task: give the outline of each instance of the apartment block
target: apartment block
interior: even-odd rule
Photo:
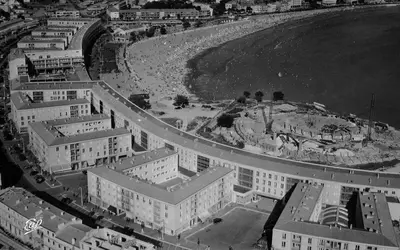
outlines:
[[[143,223],[147,227],[158,229],[169,235],[176,235],[195,225],[202,220],[203,222],[213,214],[224,207],[232,201],[232,189],[234,182],[232,170],[219,167],[211,168],[190,178],[175,178],[165,182],[156,184],[150,181],[133,176],[127,176],[112,169],[108,167],[94,168],[88,170],[88,189],[89,201],[94,204],[119,215],[125,213],[127,217],[139,223]]]
[[[20,76],[24,76],[27,77],[32,71],[30,72],[28,65],[28,59],[23,52],[23,50],[19,49],[12,49],[10,50],[9,59],[9,81],[12,81],[19,78]]]
[[[23,38],[17,43],[17,47],[23,49],[54,49],[65,50],[67,45],[66,40],[66,38],[53,38],[41,39],[37,37],[31,37],[27,36]]]
[[[71,29],[62,29],[56,30],[58,29],[39,28],[31,32],[31,36],[36,37],[46,37],[44,38],[53,37],[67,37],[67,43],[69,44],[75,32]]]
[[[0,191],[0,219],[1,226],[4,230],[12,234],[23,242],[32,246],[38,249],[49,250],[71,250],[80,249],[80,241],[92,228],[82,224],[82,220],[75,217],[40,199],[22,188],[7,188]],[[24,228],[26,223],[29,219],[42,220],[41,227],[29,233],[26,232]]]
[[[200,12],[195,9],[130,9],[126,10],[119,10],[119,18],[122,20],[131,20],[142,19],[146,20],[153,19],[160,19],[164,18],[171,19],[184,19],[182,18],[190,19],[194,19],[200,17]],[[114,13],[112,17],[117,17]],[[111,16],[112,12],[109,12]]]
[[[55,26],[64,27],[73,26],[78,28],[79,29],[83,27],[84,25],[88,24],[94,20],[90,18],[73,18],[61,17],[59,18],[51,18],[47,19],[47,25],[50,26]]]
[[[166,148],[162,148],[144,153],[130,158],[122,159],[115,163],[109,165],[109,169],[110,168],[124,174],[128,176],[136,176],[142,179],[145,179],[153,183],[159,184],[160,183],[171,180],[178,177],[178,154],[174,151],[170,150]]]
[[[0,191],[0,225],[2,229],[16,237],[25,244],[35,249],[48,250],[118,250],[122,249],[129,250],[151,250],[155,249],[154,245],[107,228],[95,229],[83,224],[81,220],[66,212],[44,201],[25,190],[21,188],[7,188]],[[39,228],[31,232],[27,232],[24,228],[27,221],[33,219],[42,221]]]
[[[76,170],[117,161],[121,158],[131,156],[132,152],[130,132],[123,128],[115,129],[110,129],[111,124],[106,124],[105,120],[101,121],[97,120],[96,129],[91,132],[86,132],[86,129],[91,130],[90,125],[94,120],[90,117],[78,119],[63,119],[56,121],[37,122],[29,123],[29,143],[32,150],[41,162],[42,168],[50,172],[55,172]],[[79,125],[84,131],[79,130],[79,133],[73,133]],[[103,127],[99,123],[104,122]]]
[[[86,99],[78,99],[43,102],[36,101],[28,95],[27,95],[20,92],[16,93],[11,93],[11,118],[13,121],[16,128],[19,133],[24,133],[28,132],[28,124],[31,122],[35,122],[55,119],[75,117],[86,115],[90,115],[90,102]]]
[[[80,17],[80,13],[79,10],[57,10],[49,14],[55,18],[78,18]]]
[[[389,208],[384,194],[380,193],[358,192],[357,197],[356,213],[353,218],[345,218],[350,214],[344,206],[332,206],[323,203],[324,186],[316,184],[309,184],[299,183],[294,189],[283,210],[273,230],[272,243],[272,249],[308,249],[306,250],[319,249],[356,250],[369,250],[398,249],[398,244],[392,224]],[[355,221],[354,226],[350,221]]]

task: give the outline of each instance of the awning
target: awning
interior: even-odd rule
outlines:
[[[87,164],[88,162],[88,166],[94,166],[95,164],[95,160],[93,159],[88,159]]]
[[[206,211],[205,211],[200,214],[199,213],[199,218],[202,222],[206,222],[206,221],[211,215],[208,211],[207,209]]]
[[[114,213],[115,214],[117,214],[117,210],[114,206],[110,205],[108,208],[108,210]]]

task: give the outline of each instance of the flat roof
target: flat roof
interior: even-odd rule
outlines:
[[[62,28],[64,29],[59,29],[45,28],[41,27],[32,31],[33,32],[73,32],[76,30],[70,29],[69,29],[63,26]]]
[[[88,30],[91,26],[96,24],[96,23],[100,22],[100,19],[87,19],[91,21],[90,22],[81,27],[72,38],[70,43],[69,48],[71,50],[75,50],[82,49],[82,41],[84,36]]]
[[[64,40],[60,39],[53,39],[39,40],[34,38],[36,37],[32,36],[27,37],[29,36],[23,38],[17,43],[51,43],[64,43]]]
[[[132,157],[123,159],[121,162],[117,162],[109,164],[109,167],[117,171],[122,171],[140,166],[144,164],[149,163],[160,160],[167,157],[178,154],[177,153],[177,152],[170,150],[166,148],[159,148],[154,150]]]
[[[29,102],[29,101],[25,99],[25,98],[21,92],[11,93],[11,101],[15,106],[17,110],[33,109],[44,108],[48,108],[62,106],[78,105],[82,104],[86,104],[90,103],[87,99],[83,99],[63,100],[46,102],[36,103]]]
[[[83,123],[88,122],[94,121],[107,120],[111,119],[108,115],[104,114],[94,114],[90,115],[86,115],[84,116],[74,117],[61,119],[49,120],[43,122],[48,126],[57,126],[69,124]]]
[[[365,230],[372,230],[377,233],[381,234],[393,243],[393,244],[398,245],[395,232],[393,228],[391,216],[388,204],[387,203],[385,194],[381,193],[359,192],[358,197],[360,203],[362,216],[363,224]]]
[[[323,189],[323,185],[317,185],[301,183],[298,183],[286,204],[273,230],[279,230],[302,234],[303,235],[310,235],[323,238],[336,239],[343,241],[355,242],[372,245],[378,245],[392,247],[396,247],[398,246],[393,229],[388,206],[385,200],[379,200],[381,208],[383,211],[382,216],[383,216],[382,220],[387,220],[387,213],[389,213],[389,225],[385,224],[382,233],[356,229],[324,225],[318,222],[309,221],[314,209]],[[384,194],[380,195],[384,199]]]
[[[130,132],[124,128],[120,128],[96,131],[86,133],[82,133],[68,136],[61,136],[53,130],[44,122],[36,122],[32,123],[29,123],[29,125],[34,132],[45,142],[47,146],[56,146],[61,145],[81,142],[95,140],[105,138],[130,134]]]
[[[23,49],[19,48],[13,48],[10,50],[9,57],[8,56],[10,62],[11,61],[15,59],[21,58],[25,58],[25,54]]]
[[[85,21],[90,22],[94,20],[91,18],[78,18],[62,17],[50,17],[52,18],[48,18],[47,21]]]
[[[30,90],[50,90],[54,89],[59,90],[63,90],[75,89],[73,90],[82,89],[91,89],[93,85],[93,82],[89,82],[81,81],[77,82],[72,81],[68,82],[39,82],[35,83],[31,82],[22,84],[15,84],[12,89],[13,91]]]
[[[144,130],[170,143],[180,145],[201,155],[205,155],[231,162],[233,165],[237,164],[254,167],[259,169],[292,175],[293,177],[323,180],[351,185],[359,185],[392,188],[400,189],[400,174],[396,173],[380,172],[324,165],[320,164],[304,162],[276,157],[263,154],[259,154],[243,150],[230,146],[221,144],[187,133],[167,124],[136,106],[123,96],[103,81],[100,81],[91,88],[101,99],[115,110],[122,113],[126,117],[134,122]]]
[[[221,167],[211,167],[195,176],[189,181],[176,188],[175,190],[169,191],[157,185],[151,184],[133,177],[130,177],[105,167],[88,169],[87,172],[93,174],[127,189],[166,203],[176,205],[223,177],[233,171],[232,169]]]
[[[36,196],[22,188],[15,187],[12,187],[0,190],[0,202],[2,203],[22,216],[28,219],[42,217],[42,222],[41,226],[53,232],[58,232],[58,225],[62,223],[67,223],[73,221],[73,220],[80,221],[79,219],[68,213],[42,200]]]
[[[120,13],[124,13],[141,12],[152,12],[150,13],[157,12],[165,12],[172,13],[193,12],[198,12],[197,10],[193,8],[194,9],[134,9],[120,10]]]

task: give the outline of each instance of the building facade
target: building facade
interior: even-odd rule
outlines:
[[[335,224],[324,224],[324,220],[320,220],[321,209],[323,205],[324,186],[316,184],[308,184],[298,183],[287,202],[273,230],[272,243],[272,249],[280,250],[289,249],[327,249],[350,250],[369,250],[398,249],[398,245],[393,227],[389,209],[384,194],[379,193],[359,192],[357,195],[357,201],[355,218],[348,221],[355,221],[355,225]],[[348,214],[342,212],[342,216]],[[338,209],[343,208],[339,206]]]
[[[218,167],[209,169],[189,179],[178,182],[173,185],[166,185],[172,182],[164,182],[165,186],[156,185],[146,180],[125,175],[107,167],[101,168],[88,169],[88,190],[89,202],[108,210],[118,215],[125,213],[127,217],[138,223],[142,223],[147,227],[158,229],[169,235],[176,235],[195,225],[200,221],[204,222],[206,218],[223,208],[232,201],[232,188],[234,181],[231,169]]]

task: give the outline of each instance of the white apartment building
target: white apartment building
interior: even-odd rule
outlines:
[[[78,28],[79,29],[83,27],[85,25],[93,21],[93,19],[89,18],[73,18],[62,17],[58,18],[49,18],[47,21],[47,25],[50,26],[56,26],[63,27],[73,26]]]
[[[65,136],[70,136],[82,133],[87,133],[106,130],[112,129],[111,124],[111,118],[106,115],[102,114],[91,114],[93,115],[84,116],[69,118],[53,120],[44,121],[47,127],[51,127],[59,132]]]
[[[46,250],[120,250],[122,246],[126,250],[155,250],[154,245],[115,231],[107,228],[98,229],[93,229],[83,224],[81,220],[40,199],[29,192],[21,188],[7,188],[0,191],[0,226],[6,231],[19,239],[24,243],[37,249]],[[26,222],[30,219],[42,220],[42,224],[38,229],[26,234],[25,227]]]
[[[47,37],[45,38],[52,37],[67,37],[67,44],[69,44],[74,34],[74,30],[70,29],[57,29],[40,28],[35,30],[34,29],[31,33],[31,36],[36,37]]]
[[[31,37],[27,36],[18,41],[17,46],[18,48],[25,49],[32,49],[30,50],[37,49],[54,49],[65,50],[67,45],[67,38],[58,37],[56,38],[44,38],[42,39],[38,37]]]
[[[109,165],[109,169],[110,168],[117,171],[129,176],[136,176],[142,179],[145,179],[157,184],[173,179],[178,177],[178,154],[174,151],[170,150],[166,148],[161,148],[155,150],[144,153],[130,158],[122,159],[115,163]]]
[[[28,132],[28,124],[31,122],[35,122],[65,118],[76,117],[90,114],[90,102],[86,99],[77,99],[57,100],[46,102],[35,101],[35,99],[21,92],[11,93],[11,118],[16,128],[19,133],[24,133]]]
[[[80,17],[80,13],[79,10],[57,10],[53,12],[52,11],[51,16],[54,18],[78,18]]]
[[[195,225],[199,222],[204,221],[210,216],[224,207],[232,201],[232,192],[234,181],[231,169],[218,167],[208,169],[190,178],[184,179],[176,178],[156,185],[150,181],[135,177],[131,177],[118,172],[108,167],[88,169],[88,193],[90,202],[119,215],[125,213],[127,217],[139,223],[143,223],[147,227],[158,229],[169,235],[176,235]]]
[[[67,131],[72,132],[76,126],[77,119],[65,119],[54,122],[55,126],[53,126],[53,122],[41,122],[29,123],[29,145],[36,156],[40,160],[42,169],[51,172],[69,171],[81,169],[116,161],[121,157],[126,157],[131,156],[132,152],[131,141],[131,133],[123,128],[99,130],[85,133],[80,132],[76,134],[65,134],[61,131]],[[89,128],[89,122],[92,122],[91,118],[83,118],[86,122],[80,127]],[[57,127],[62,127],[66,125],[73,127],[69,129],[65,128],[58,130]],[[106,128],[110,125],[100,126],[96,128]]]
[[[380,193],[359,192],[357,196],[357,203],[354,216],[355,225],[343,223],[340,221],[346,221],[344,217],[349,214],[343,212],[338,215],[337,211],[345,209],[344,206],[338,206],[337,210],[332,211],[332,207],[328,207],[327,211],[321,219],[320,215],[323,208],[324,186],[316,184],[310,184],[298,183],[273,229],[272,244],[272,248],[276,250],[325,249],[352,250],[394,250],[399,248],[398,244],[392,224],[389,208],[384,194]],[[325,224],[326,217],[331,217],[333,212],[336,223]]]
[[[0,219],[1,227],[6,231],[12,234],[23,242],[39,249],[48,250],[75,250],[80,249],[80,241],[92,228],[82,224],[82,220],[75,217],[40,199],[22,188],[7,188],[0,191]],[[26,232],[24,228],[26,223],[29,219],[43,220],[40,228],[29,233],[25,234]]]

